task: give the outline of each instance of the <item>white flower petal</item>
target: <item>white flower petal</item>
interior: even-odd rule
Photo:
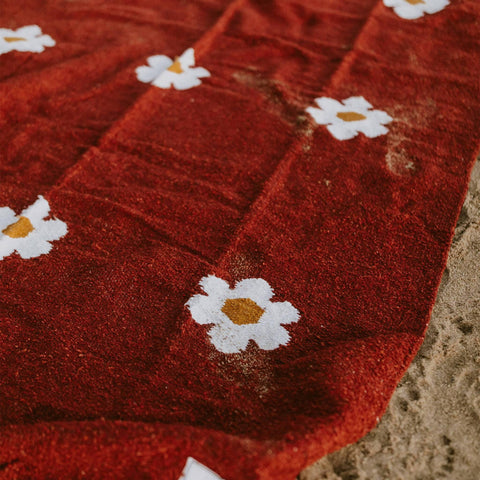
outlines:
[[[37,25],[29,25],[17,29],[17,30],[13,32],[20,37],[24,37],[28,39],[31,39],[42,34],[41,28]]]
[[[173,85],[176,90],[186,90],[200,85],[201,81],[196,77],[192,75],[190,71],[187,71],[182,74],[176,75],[172,82]]]
[[[437,13],[438,12],[442,10],[451,3],[447,0],[431,0],[429,1],[428,1],[424,8],[425,12],[431,14]]]
[[[266,326],[262,325],[263,328],[259,328],[254,331],[251,337],[252,340],[256,342],[259,347],[264,350],[273,350],[277,348],[282,345],[287,345],[290,339],[290,335],[286,329],[280,326]]]
[[[343,123],[338,123],[334,125],[328,125],[327,128],[330,133],[338,140],[348,140],[354,138],[358,133],[354,130],[346,126],[346,122],[341,122]]]
[[[230,327],[223,324],[212,327],[208,333],[212,343],[220,352],[228,354],[234,353],[238,353],[245,350],[251,337],[247,328],[243,328],[232,323]]]
[[[56,45],[56,43],[54,39],[48,35],[43,35],[38,39],[41,41],[42,45],[48,47],[52,47]]]
[[[373,121],[376,123],[383,124],[387,124],[392,122],[393,118],[385,112],[380,110],[374,110],[370,112],[369,111],[368,117]]]
[[[221,309],[222,305],[216,298],[199,294],[190,298],[186,304],[186,305],[190,310],[192,317],[196,322],[202,325],[222,323],[223,319]]]
[[[0,208],[0,232],[2,231],[10,225],[16,222],[19,219],[16,216],[14,211],[8,207],[4,207]]]
[[[21,214],[21,216],[27,217],[35,228],[41,223],[42,219],[48,216],[50,209],[49,205],[47,201],[44,197],[40,195],[34,204],[25,209]]]
[[[260,278],[249,278],[241,281],[237,283],[232,293],[232,298],[249,298],[263,308],[266,306],[273,295],[273,291],[268,282]]]
[[[42,238],[48,241],[54,241],[59,239],[66,235],[67,231],[67,227],[66,223],[62,221],[57,219],[52,219],[54,220],[43,221],[35,230]]]
[[[159,70],[160,73],[164,70],[168,69],[173,63],[172,59],[170,59],[170,57],[163,55],[155,55],[147,58],[147,61],[150,67]]]
[[[171,66],[173,62],[169,57],[162,55],[150,56],[152,57],[147,58],[148,66],[141,66],[136,68],[136,74],[138,80],[144,83],[150,83],[154,81],[157,77],[165,71]]]
[[[138,80],[144,83],[150,83],[156,78],[155,74],[155,70],[148,66],[140,66],[135,69],[136,75]]]
[[[325,125],[331,122],[332,120],[332,114],[324,111],[318,108],[312,107],[307,107],[306,112],[310,114],[318,125]]]
[[[12,254],[15,250],[15,244],[14,240],[7,236],[1,236],[0,239],[0,260],[2,260]]]
[[[390,131],[385,127],[375,122],[370,121],[366,120],[366,121],[362,123],[362,126],[358,128],[358,131],[362,133],[369,138],[375,138],[379,136],[384,135]]]
[[[180,64],[183,70],[185,70],[194,65],[195,65],[194,49],[192,48],[188,48],[179,58]]]
[[[210,72],[204,68],[202,67],[197,67],[193,68],[190,68],[189,71],[190,72],[197,78],[207,78],[211,76]]]
[[[208,276],[204,277],[200,280],[199,284],[203,291],[209,295],[213,297],[226,298],[227,293],[230,289],[228,283],[222,279],[217,277],[213,275]]]
[[[281,324],[289,324],[298,322],[300,315],[299,311],[289,302],[271,302],[267,307],[264,315],[261,321],[268,320],[268,323],[280,325]]]
[[[223,480],[217,474],[193,458],[189,457],[183,470],[181,476],[178,480]]]
[[[315,103],[323,110],[327,113],[330,112],[335,114],[338,110],[342,108],[342,104],[336,100],[331,98],[325,97],[315,98]]]
[[[163,89],[167,89],[171,87],[175,80],[178,75],[178,74],[175,73],[167,70],[163,72],[157,77],[155,79],[152,83],[152,85],[156,86]]]
[[[343,101],[343,103],[347,109],[342,108],[343,111],[353,110],[359,113],[364,113],[373,106],[361,96],[355,96],[347,99]]]
[[[44,51],[45,50],[44,46],[40,43],[35,41],[31,41],[27,42],[19,42],[19,44],[16,48],[17,51],[25,52],[40,53]]]
[[[16,238],[17,242],[15,244],[15,251],[24,259],[28,259],[36,257],[50,252],[52,248],[52,244],[45,240],[40,236],[33,231],[28,237],[17,239]]]
[[[394,7],[394,12],[399,16],[404,19],[410,20],[414,20],[420,18],[424,16],[424,13],[422,9],[416,8],[412,5],[404,4],[406,5],[399,6],[395,8]]]

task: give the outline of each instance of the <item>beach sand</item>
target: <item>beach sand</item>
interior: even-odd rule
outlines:
[[[298,476],[300,480],[480,480],[480,159],[473,170],[469,191],[458,222],[454,239],[424,344],[393,395],[387,411],[377,427],[360,441],[324,458]]]

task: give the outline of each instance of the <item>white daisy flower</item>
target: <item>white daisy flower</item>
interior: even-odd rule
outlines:
[[[63,221],[56,219],[48,220],[44,220],[49,214],[50,207],[47,201],[40,195],[35,203],[23,211],[20,215],[16,216],[14,211],[7,207],[0,208],[0,260],[10,255],[15,252],[19,254],[21,258],[28,259],[49,253],[52,248],[51,242],[62,238],[67,232],[67,226]]]
[[[160,88],[167,89],[172,86],[178,90],[185,90],[201,85],[201,78],[210,77],[210,72],[204,68],[200,67],[193,68],[195,64],[194,53],[194,49],[190,48],[184,52],[181,56],[173,60],[167,56],[161,55],[152,56],[147,59],[149,66],[139,66],[136,70],[138,80],[145,83],[150,83]]]
[[[389,130],[383,125],[389,123],[393,120],[387,113],[380,110],[371,110],[373,106],[360,96],[348,98],[341,103],[331,98],[323,97],[314,99],[319,108],[309,107],[306,110],[314,119],[319,125],[326,125],[329,132],[338,140],[347,140],[353,138],[361,133],[370,138],[386,134]]]
[[[35,25],[29,25],[13,30],[0,28],[0,55],[15,50],[21,52],[32,52],[39,53],[44,51],[45,47],[51,47],[55,45],[55,41],[48,35],[43,35],[39,26]]]
[[[188,456],[186,464],[179,479],[177,480],[223,480],[217,474],[193,458]]]
[[[449,0],[383,0],[385,6],[392,7],[395,13],[402,18],[411,20],[423,17],[425,13],[430,14],[436,13],[442,10],[451,3]]]
[[[218,277],[211,275],[201,279],[200,285],[207,295],[198,294],[193,296],[186,304],[196,322],[202,325],[215,324],[208,332],[211,341],[218,350],[224,353],[237,353],[246,349],[251,339],[263,350],[272,350],[288,343],[290,339],[289,333],[282,325],[299,321],[299,311],[288,302],[272,302],[273,291],[265,280],[256,278],[245,279],[237,283],[234,289],[230,289],[228,283]]]

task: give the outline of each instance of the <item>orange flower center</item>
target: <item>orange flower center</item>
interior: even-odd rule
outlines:
[[[26,39],[21,37],[4,37],[4,40],[9,43],[11,43],[19,41],[26,41]]]
[[[406,2],[412,5],[423,4],[425,3],[424,0],[406,0]]]
[[[18,221],[10,225],[2,231],[3,234],[12,238],[23,238],[29,235],[34,229],[32,224],[30,220],[26,217],[20,217]]]
[[[180,74],[184,72],[181,66],[181,64],[178,58],[176,58],[174,62],[167,70],[177,74]]]
[[[252,300],[248,298],[240,298],[238,299],[227,299],[224,304],[221,310],[234,323],[238,325],[254,324],[258,323],[265,311]]]
[[[338,114],[337,112],[337,117],[344,121],[349,122],[358,121],[366,119],[366,116],[356,112],[339,112]]]

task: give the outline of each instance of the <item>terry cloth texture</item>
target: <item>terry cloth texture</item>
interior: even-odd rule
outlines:
[[[422,341],[480,139],[480,5],[477,0],[202,0],[190,1],[2,0],[0,11],[0,443],[0,479],[90,478],[189,480],[293,480],[300,470],[320,457],[362,436],[378,422],[396,385]]]

